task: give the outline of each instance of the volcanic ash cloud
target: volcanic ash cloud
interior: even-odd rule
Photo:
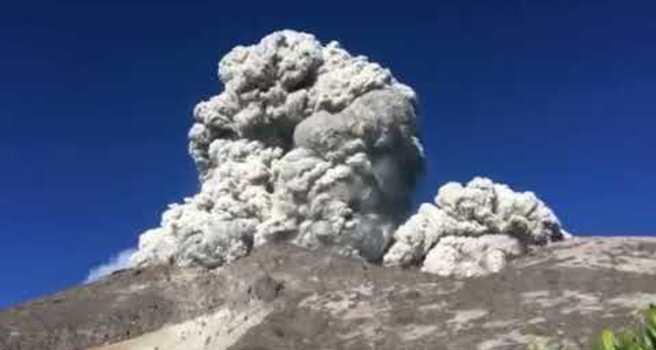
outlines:
[[[335,42],[323,46],[313,35],[291,31],[280,31],[267,36],[256,45],[236,47],[219,62],[219,77],[225,86],[222,93],[198,104],[194,112],[194,123],[189,133],[189,151],[197,166],[201,183],[200,192],[182,203],[172,205],[162,216],[161,226],[141,234],[138,251],[131,257],[134,265],[165,263],[216,267],[246,256],[254,247],[273,241],[285,241],[312,249],[323,247],[339,254],[357,257],[391,266],[421,265],[423,271],[441,275],[476,276],[501,270],[511,258],[521,255],[529,249],[567,236],[553,212],[531,192],[519,193],[485,178],[477,178],[465,185],[451,182],[440,188],[434,204],[425,204],[407,221],[409,201],[424,160],[416,128],[416,96],[412,89],[398,82],[388,70],[362,56],[352,56]]]
[[[474,179],[464,186],[460,183],[450,182],[440,188],[434,204],[425,203],[420,207],[419,211],[397,230],[394,235],[394,243],[384,257],[384,264],[390,266],[401,266],[420,265],[423,271],[446,276],[473,277],[500,271],[506,265],[508,260],[523,254],[533,246],[539,246],[568,237],[554,213],[533,192],[516,192],[506,185],[494,183],[491,179],[478,177]]]
[[[416,134],[416,96],[412,89],[398,82],[388,70],[362,56],[352,56],[335,42],[323,46],[313,35],[291,31],[280,31],[267,36],[256,45],[236,47],[219,62],[219,77],[224,86],[222,93],[198,104],[194,112],[194,124],[189,133],[189,151],[197,166],[201,183],[200,193],[170,207],[162,216],[161,226],[141,234],[138,251],[132,257],[133,264],[140,265],[166,262],[184,265],[219,266],[244,256],[254,247],[272,241],[287,241],[309,248],[326,247],[339,254],[362,257],[370,261],[381,261],[396,228],[407,213],[410,197],[423,163],[422,149]]]

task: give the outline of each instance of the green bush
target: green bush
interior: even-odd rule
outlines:
[[[616,334],[612,331],[607,329],[602,332],[593,348],[595,350],[656,350],[656,305],[651,305],[645,313],[644,322],[637,330],[624,330]]]

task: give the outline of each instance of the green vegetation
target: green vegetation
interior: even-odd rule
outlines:
[[[639,326],[634,329],[625,329],[615,333],[608,329],[603,330],[594,344],[592,350],[656,350],[656,305],[651,305],[644,313],[644,318]],[[569,344],[563,343],[553,338],[546,338],[542,337],[529,345],[527,350],[561,350],[578,349],[578,346],[571,347]]]
[[[656,305],[652,305],[646,310],[643,324],[636,330],[630,329],[624,330],[616,334],[612,331],[607,329],[602,332],[593,349],[596,350],[656,350]]]

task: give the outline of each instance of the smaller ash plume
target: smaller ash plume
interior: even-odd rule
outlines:
[[[418,212],[394,233],[395,242],[384,257],[384,264],[390,266],[421,265],[423,271],[444,275],[453,275],[465,277],[476,276],[500,271],[506,264],[508,259],[519,256],[532,246],[537,246],[560,240],[569,236],[562,228],[558,218],[544,203],[531,192],[515,192],[506,185],[493,183],[490,179],[478,177],[472,180],[465,186],[455,182],[448,183],[439,189],[434,205],[426,203],[421,206]]]
[[[123,270],[131,267],[131,256],[135,253],[135,249],[129,248],[120,252],[114,256],[110,258],[107,262],[94,267],[90,269],[87,276],[84,281],[85,284],[94,282],[117,271]]]

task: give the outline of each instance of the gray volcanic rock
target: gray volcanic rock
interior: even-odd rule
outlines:
[[[156,266],[119,272],[97,283],[76,288],[0,312],[0,350],[60,350],[83,349],[106,350],[141,349],[224,349],[239,350],[317,349],[526,349],[529,344],[554,339],[572,349],[586,349],[591,337],[605,327],[622,327],[635,322],[635,311],[656,301],[656,238],[574,238],[533,251],[513,261],[500,273],[467,279],[448,278],[420,272],[416,269],[385,268],[322,251],[312,251],[290,245],[265,245],[239,261],[213,270],[167,266]]]

